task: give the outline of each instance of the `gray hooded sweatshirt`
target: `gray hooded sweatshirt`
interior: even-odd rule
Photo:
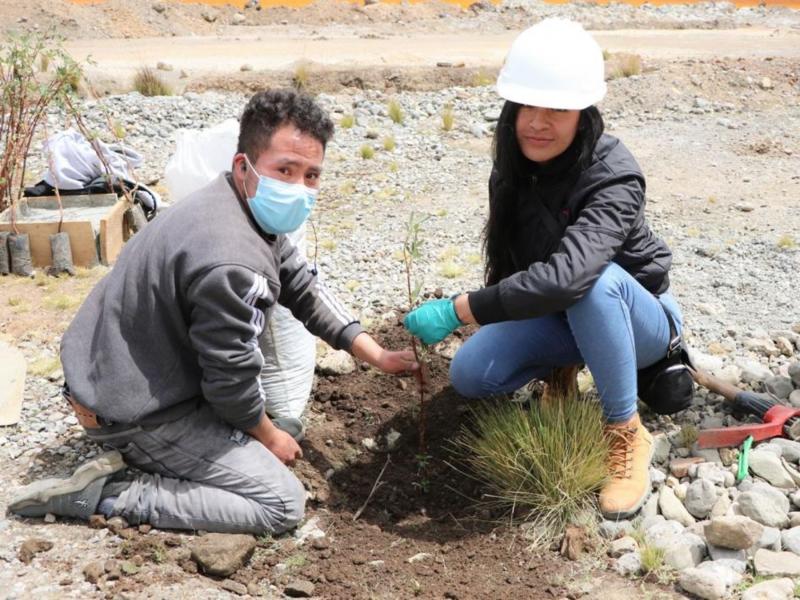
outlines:
[[[243,431],[256,426],[264,412],[260,375],[263,359],[257,342],[277,302],[285,306],[313,333],[337,349],[349,349],[362,327],[326,288],[286,236],[269,236],[260,230],[231,186],[229,173],[221,176],[159,216],[128,241],[113,269],[93,289],[62,338],[61,355],[66,380],[73,398],[106,420],[116,423],[147,425],[175,420],[206,400],[222,420]]]

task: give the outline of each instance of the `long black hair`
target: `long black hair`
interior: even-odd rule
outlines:
[[[523,155],[516,137],[516,120],[521,104],[505,101],[494,135],[492,151],[494,161],[489,197],[489,215],[483,233],[483,249],[485,257],[485,279],[487,285],[493,285],[523,267],[514,264],[512,250],[509,244],[509,234],[515,222],[515,210],[518,192],[536,170],[538,166]],[[570,162],[567,175],[580,171],[590,166],[595,145],[604,131],[604,122],[598,109],[594,106],[581,110],[576,137],[568,149],[554,160],[564,160]]]

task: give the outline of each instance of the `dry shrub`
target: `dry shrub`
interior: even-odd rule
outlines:
[[[595,506],[595,494],[606,480],[606,464],[608,445],[603,434],[603,417],[598,403],[574,395],[566,397],[562,395],[547,402],[531,402],[528,408],[506,402],[485,404],[473,410],[471,425],[462,428],[454,442],[456,451],[463,455],[461,459],[470,475],[487,487],[486,499],[490,504],[510,510],[512,517],[518,517],[531,523],[537,541],[550,542],[570,523],[577,521]]]
[[[404,120],[404,113],[402,108],[396,100],[392,99],[388,104],[387,109],[388,115],[392,121],[396,124],[403,124]]]
[[[168,84],[164,82],[154,70],[148,67],[143,67],[138,70],[134,78],[133,86],[135,90],[144,96],[169,96],[174,93]]]
[[[606,71],[608,79],[615,79],[629,77],[642,74],[642,63],[641,58],[638,54],[622,53],[614,53],[608,55],[606,62]]]

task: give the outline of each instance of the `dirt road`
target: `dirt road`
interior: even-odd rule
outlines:
[[[184,70],[190,80],[211,74],[217,75],[235,73],[245,64],[257,71],[291,70],[298,61],[308,61],[320,69],[360,69],[372,67],[434,67],[437,62],[462,63],[469,67],[498,68],[517,31],[500,34],[415,34],[411,37],[362,37],[358,29],[338,27],[313,32],[306,36],[291,34],[278,27],[250,28],[246,35],[222,37],[194,37],[76,40],[66,45],[73,56],[81,60],[90,55],[95,64],[87,70],[91,78],[123,82],[138,68],[164,62],[173,67],[175,77]],[[733,30],[624,30],[595,32],[596,37],[602,47],[612,52],[632,52],[654,59],[725,57],[800,57],[800,30],[737,29]]]

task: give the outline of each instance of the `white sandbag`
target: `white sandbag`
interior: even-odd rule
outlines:
[[[239,122],[235,119],[228,119],[212,127],[203,130],[189,129],[181,129],[176,132],[176,150],[165,167],[164,182],[169,194],[171,202],[178,202],[193,192],[207,185],[222,172],[230,169],[237,147],[239,131]]]
[[[316,340],[299,321],[295,319],[287,308],[277,305],[272,317],[259,341],[264,360],[261,377],[262,386],[265,392],[267,413],[274,417],[289,417],[300,418],[305,409],[313,383],[316,353]],[[296,245],[301,255],[306,256],[306,224],[296,231],[288,234],[289,239]]]
[[[286,307],[277,306],[259,341],[264,360],[261,379],[266,398],[266,411],[270,416],[300,418],[305,409],[313,383],[316,348],[316,340]],[[177,202],[209,183],[224,171],[230,170],[238,143],[239,125],[237,119],[229,119],[208,129],[196,130],[185,129],[177,131],[177,146],[165,169],[165,183],[172,202]],[[306,256],[306,225],[287,236],[297,247],[302,256]]]

